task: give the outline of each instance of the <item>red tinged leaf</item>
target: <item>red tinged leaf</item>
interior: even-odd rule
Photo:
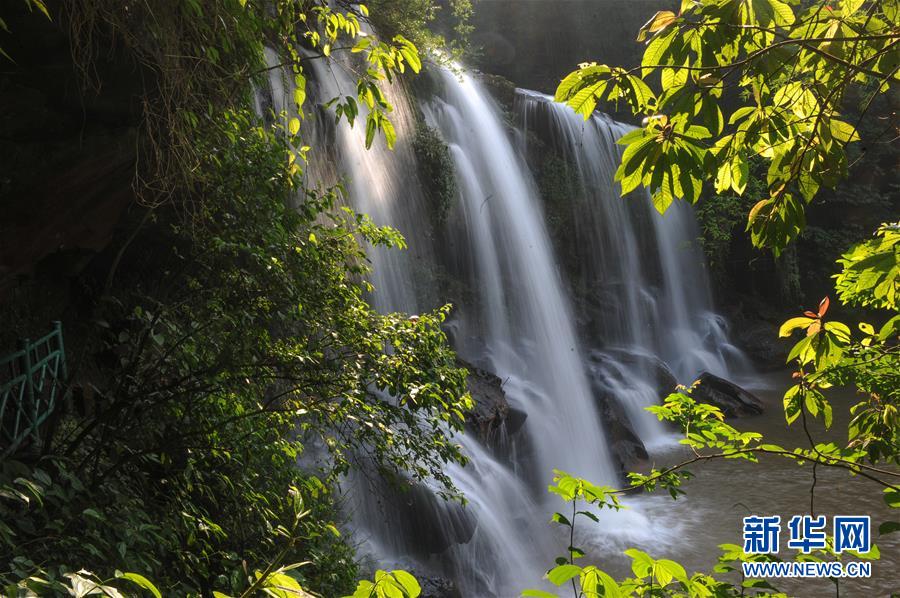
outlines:
[[[817,313],[813,312],[806,310],[808,311],[803,312],[803,315],[810,318],[817,318],[819,317]]]
[[[829,308],[830,302],[829,298],[826,296],[820,303],[818,311],[818,317],[823,317]]]

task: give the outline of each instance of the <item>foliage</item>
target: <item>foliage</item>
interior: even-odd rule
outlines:
[[[160,208],[150,213],[146,230],[137,230],[113,285],[98,283],[88,364],[91,393],[83,387],[76,396],[77,410],[61,414],[42,459],[5,463],[0,479],[0,561],[13,564],[0,574],[3,585],[38,575],[60,578],[76,569],[104,572],[117,568],[147,576],[167,595],[264,590],[260,578],[292,577],[299,586],[334,596],[348,590],[356,573],[351,549],[337,531],[333,481],[356,462],[393,478],[430,478],[450,487],[444,464],[464,459],[450,434],[461,429],[470,400],[465,390],[465,371],[458,368],[440,326],[448,308],[414,316],[376,313],[366,301],[368,267],[359,240],[382,245],[402,244],[399,234],[337,205],[341,189],[302,191],[300,172],[291,167],[293,153],[279,126],[265,127],[245,109],[220,113],[216,125],[194,138],[200,162],[190,191],[199,207],[189,223]],[[308,563],[294,570],[284,563]]]
[[[835,277],[838,295],[843,302],[883,309],[898,310],[900,298],[900,224],[882,225],[876,234],[876,238],[858,245],[842,256],[839,261],[844,267],[843,271]]]
[[[4,462],[0,471],[0,563],[0,584],[43,594],[65,591],[125,595],[123,580],[166,595],[309,595],[308,590],[334,596],[351,590],[356,574],[352,548],[337,530],[336,480],[353,466],[394,479],[431,479],[455,493],[445,473],[446,462],[465,461],[453,438],[471,404],[461,371],[440,328],[449,307],[418,315],[376,313],[366,302],[368,269],[363,244],[403,246],[401,235],[341,206],[341,189],[305,189],[301,174],[307,148],[300,137],[306,102],[305,63],[346,51],[358,73],[357,94],[329,102],[352,125],[364,105],[367,146],[380,131],[393,146],[391,108],[378,84],[422,68],[417,46],[396,32],[389,43],[362,31],[368,8],[313,0],[178,2],[158,0],[125,5],[106,0],[79,0],[65,5],[74,58],[86,84],[100,90],[91,62],[112,38],[147,72],[137,189],[147,210],[104,271],[81,281],[90,308],[72,408],[58,414],[42,451]],[[295,84],[293,109],[268,127],[252,111],[253,84],[271,67],[291,70]],[[285,64],[266,64],[265,47],[272,48]],[[96,576],[116,570],[135,571],[106,580]]]
[[[847,145],[858,140],[857,126],[841,117],[842,101],[858,89],[865,89],[860,111],[861,119],[875,98],[889,90],[898,76],[896,22],[900,8],[898,1],[843,0],[835,5],[821,0],[807,3],[777,0],[683,0],[679,14],[660,10],[642,29],[637,41],[647,41],[641,66],[631,69],[588,63],[562,80],[555,95],[587,118],[600,101],[626,101],[635,114],[646,114],[643,126],[619,140],[626,148],[616,176],[624,194],[641,184],[651,189],[655,206],[662,212],[678,197],[695,203],[700,197],[707,172],[715,172],[715,190],[743,194],[748,184],[751,158],[758,155],[767,161],[767,198],[758,201],[749,212],[747,225],[754,243],[778,253],[804,228],[805,206],[822,187],[833,187],[847,172]],[[731,110],[723,100],[735,97],[741,105]],[[659,83],[660,91],[656,94],[650,85]]]
[[[4,588],[5,595],[9,596],[28,595],[33,596],[63,594],[80,598],[84,596],[99,596],[105,598],[121,598],[125,596],[141,596],[140,591],[136,587],[146,590],[156,598],[161,598],[161,594],[154,584],[141,575],[133,573],[125,573],[117,571],[113,579],[102,580],[92,573],[84,570],[62,574],[61,579],[46,578],[37,576],[32,576],[16,585]],[[127,589],[121,589],[123,585],[128,585]]]
[[[433,206],[431,211],[438,225],[444,223],[455,202],[458,193],[452,159],[447,145],[440,136],[437,131],[423,122],[418,122],[413,142],[413,147],[421,172],[423,183],[431,199]]]
[[[468,37],[472,29],[470,22],[473,11],[472,0],[453,0],[440,4],[436,3],[432,0],[369,0],[373,15],[372,22],[380,30],[390,35],[400,33],[408,36],[414,44],[430,57],[440,60],[445,59],[459,59],[468,49]],[[437,32],[435,26],[443,21],[446,26],[442,29],[453,29],[453,40],[447,40],[445,36]]]
[[[730,189],[708,197],[702,197],[697,203],[695,214],[702,233],[700,239],[712,276],[719,281],[724,280],[726,273],[725,269],[731,257],[731,246],[737,226],[744,221],[744,216],[751,206],[764,197],[766,190],[761,178],[754,175],[755,162],[751,160],[751,171],[746,192],[740,196]]]
[[[417,598],[421,593],[421,588],[417,580],[408,572],[401,570],[394,570],[390,572],[379,570],[375,572],[374,581],[364,580],[360,581],[354,593],[346,598]]]

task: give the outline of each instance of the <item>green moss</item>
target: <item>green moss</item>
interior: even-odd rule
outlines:
[[[413,147],[419,164],[425,191],[432,205],[432,214],[436,224],[441,224],[445,222],[457,196],[457,189],[452,159],[448,147],[436,130],[423,122],[418,122],[413,143]]]
[[[574,227],[573,219],[578,210],[577,206],[582,203],[580,186],[573,166],[557,154],[548,152],[542,152],[542,157],[537,169],[537,179],[538,189],[543,202],[548,231],[561,259],[568,270],[575,271],[579,259],[574,237],[571,233]]]

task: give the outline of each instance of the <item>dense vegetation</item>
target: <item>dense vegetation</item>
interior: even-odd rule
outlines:
[[[254,595],[265,587],[309,588],[325,596],[352,591],[357,573],[352,546],[337,531],[335,481],[353,465],[398,482],[429,476],[454,491],[442,469],[446,461],[465,459],[446,434],[461,427],[469,402],[464,378],[440,328],[447,309],[415,316],[376,313],[365,300],[368,267],[361,243],[403,245],[400,235],[340,206],[341,190],[305,187],[300,123],[305,102],[303,61],[327,58],[337,44],[353,45],[370,66],[360,74],[359,98],[341,98],[335,108],[350,121],[365,103],[369,139],[380,130],[391,140],[390,108],[375,82],[421,66],[415,46],[399,35],[391,44],[358,35],[365,6],[331,9],[322,3],[289,0],[272,5],[235,0],[206,3],[161,1],[131,4],[86,0],[51,15],[42,3],[30,3],[69,26],[79,66],[90,76],[92,59],[113,39],[156,75],[147,85],[137,186],[143,206],[129,235],[114,248],[113,257],[84,277],[82,327],[66,331],[78,345],[71,408],[60,412],[42,446],[32,446],[3,461],[0,476],[0,578],[5,594],[91,592],[100,579],[111,579],[102,592],[133,591],[149,579],[164,595]],[[255,114],[252,85],[265,68],[263,47],[275,47],[292,68],[299,86],[292,115]]]

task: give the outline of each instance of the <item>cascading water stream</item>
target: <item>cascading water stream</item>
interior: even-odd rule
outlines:
[[[696,331],[697,315],[710,310],[705,278],[692,274],[692,258],[672,252],[688,238],[693,221],[689,209],[664,222],[643,206],[630,206],[615,196],[613,174],[618,156],[614,142],[627,128],[598,118],[577,126],[561,107],[532,92],[520,92],[518,109],[527,127],[539,118],[573,160],[587,200],[575,234],[583,244],[581,280],[596,281],[600,299],[610,310],[601,341],[579,330],[545,224],[536,182],[510,137],[498,109],[477,81],[466,73],[439,68],[433,75],[435,94],[419,106],[425,119],[449,145],[459,196],[442,231],[433,233],[411,143],[416,114],[402,87],[385,89],[396,109],[392,115],[399,136],[396,150],[388,151],[381,140],[366,151],[363,128],[335,122],[325,109],[308,116],[306,140],[317,149],[307,171],[311,182],[327,185],[346,179],[348,203],[377,222],[397,227],[409,241],[409,251],[375,249],[368,254],[373,263],[374,305],[380,310],[418,311],[438,305],[433,273],[441,269],[468,291],[456,299],[450,331],[460,357],[499,376],[508,403],[528,418],[506,451],[484,446],[473,432],[456,438],[472,461],[465,467],[450,463],[447,473],[469,501],[465,507],[443,501],[429,484],[417,484],[409,495],[398,496],[374,487],[362,476],[349,477],[345,502],[363,551],[377,557],[383,567],[396,565],[449,577],[466,596],[507,596],[540,584],[541,573],[566,544],[546,522],[558,504],[544,492],[554,467],[603,484],[616,484],[618,475],[600,416],[601,401],[621,402],[641,440],[651,444],[666,433],[642,408],[659,400],[650,372],[634,354],[672,359],[680,375],[700,364],[715,371],[716,360],[695,350],[705,344]],[[581,543],[598,546],[664,539],[672,530],[656,529],[637,508],[603,518],[596,534]],[[315,60],[311,79],[317,101],[354,93],[355,83],[345,70]],[[270,82],[273,108],[290,112],[291,79],[273,69]],[[584,350],[584,339],[603,352]],[[676,356],[691,356],[685,362],[674,362]],[[681,289],[686,282],[700,289]]]
[[[646,445],[664,439],[665,429],[644,408],[658,401],[657,392],[645,382],[653,378],[647,364],[654,358],[662,359],[680,382],[690,383],[703,371],[729,377],[731,368],[745,365],[741,353],[728,342],[724,320],[713,312],[703,254],[697,242],[699,232],[690,206],[682,202],[673,203],[663,216],[656,211],[643,188],[625,199],[619,197],[619,187],[614,178],[623,148],[614,142],[632,128],[598,113],[586,120],[567,106],[537,92],[518,89],[514,109],[523,130],[526,146],[531,134],[545,140],[572,170],[571,177],[579,188],[568,208],[573,211],[574,241],[580,249],[577,271],[573,275],[592,297],[601,297],[602,310],[613,317],[604,318],[597,338],[604,348],[617,349],[615,353],[604,352],[595,365],[600,383],[622,403]]]
[[[516,113],[526,131],[533,130],[548,137],[551,144],[575,168],[574,177],[581,186],[580,201],[571,203],[580,217],[574,221],[577,242],[588,248],[580,275],[591,281],[597,281],[606,305],[627,317],[603,335],[603,343],[641,349],[660,357],[670,365],[680,380],[688,382],[702,370],[721,375],[729,374],[730,347],[725,336],[707,337],[718,332],[709,330],[708,321],[714,317],[703,255],[697,242],[699,234],[690,206],[677,201],[662,215],[657,213],[644,190],[634,192],[635,197],[619,198],[619,186],[613,179],[623,148],[614,142],[632,127],[614,121],[605,115],[595,114],[586,120],[567,106],[553,101],[549,95],[519,89],[516,98]]]
[[[311,186],[325,187],[342,183],[346,189],[347,199],[357,212],[370,216],[376,224],[392,226],[402,232],[410,247],[406,250],[370,246],[366,252],[375,265],[370,276],[375,289],[369,300],[380,312],[401,311],[412,313],[435,306],[433,289],[424,276],[415,276],[423,268],[428,269],[433,262],[430,239],[422,235],[422,223],[427,217],[411,145],[415,124],[415,117],[405,90],[399,85],[384,86],[384,93],[394,107],[391,117],[399,140],[393,150],[388,149],[383,138],[379,136],[369,150],[365,144],[365,114],[361,114],[355,126],[335,122],[331,112],[315,110],[304,117],[309,123],[304,128],[305,142],[316,148],[306,166],[306,179]],[[310,91],[313,99],[322,102],[339,97],[356,96],[356,81],[350,68],[337,59],[330,62],[313,60],[308,63],[315,86]],[[273,107],[277,113],[295,114],[292,101],[293,85],[290,75],[278,68],[270,68],[269,76]],[[274,52],[266,51],[269,67],[276,67],[281,61]]]
[[[468,236],[479,257],[473,282],[478,292],[478,317],[470,319],[485,325],[465,332],[465,337],[481,337],[484,355],[468,355],[477,362],[486,362],[501,378],[516,381],[506,390],[529,415],[528,428],[535,445],[539,476],[545,481],[554,466],[601,482],[617,479],[582,361],[582,353],[543,222],[535,185],[522,160],[514,150],[493,103],[468,74],[442,71],[439,95],[425,109],[427,121],[438,129],[450,145],[461,177],[473,177],[477,184],[465,184],[460,199],[467,217],[460,233]],[[471,306],[460,307],[467,317]],[[524,392],[512,392],[518,383]]]

